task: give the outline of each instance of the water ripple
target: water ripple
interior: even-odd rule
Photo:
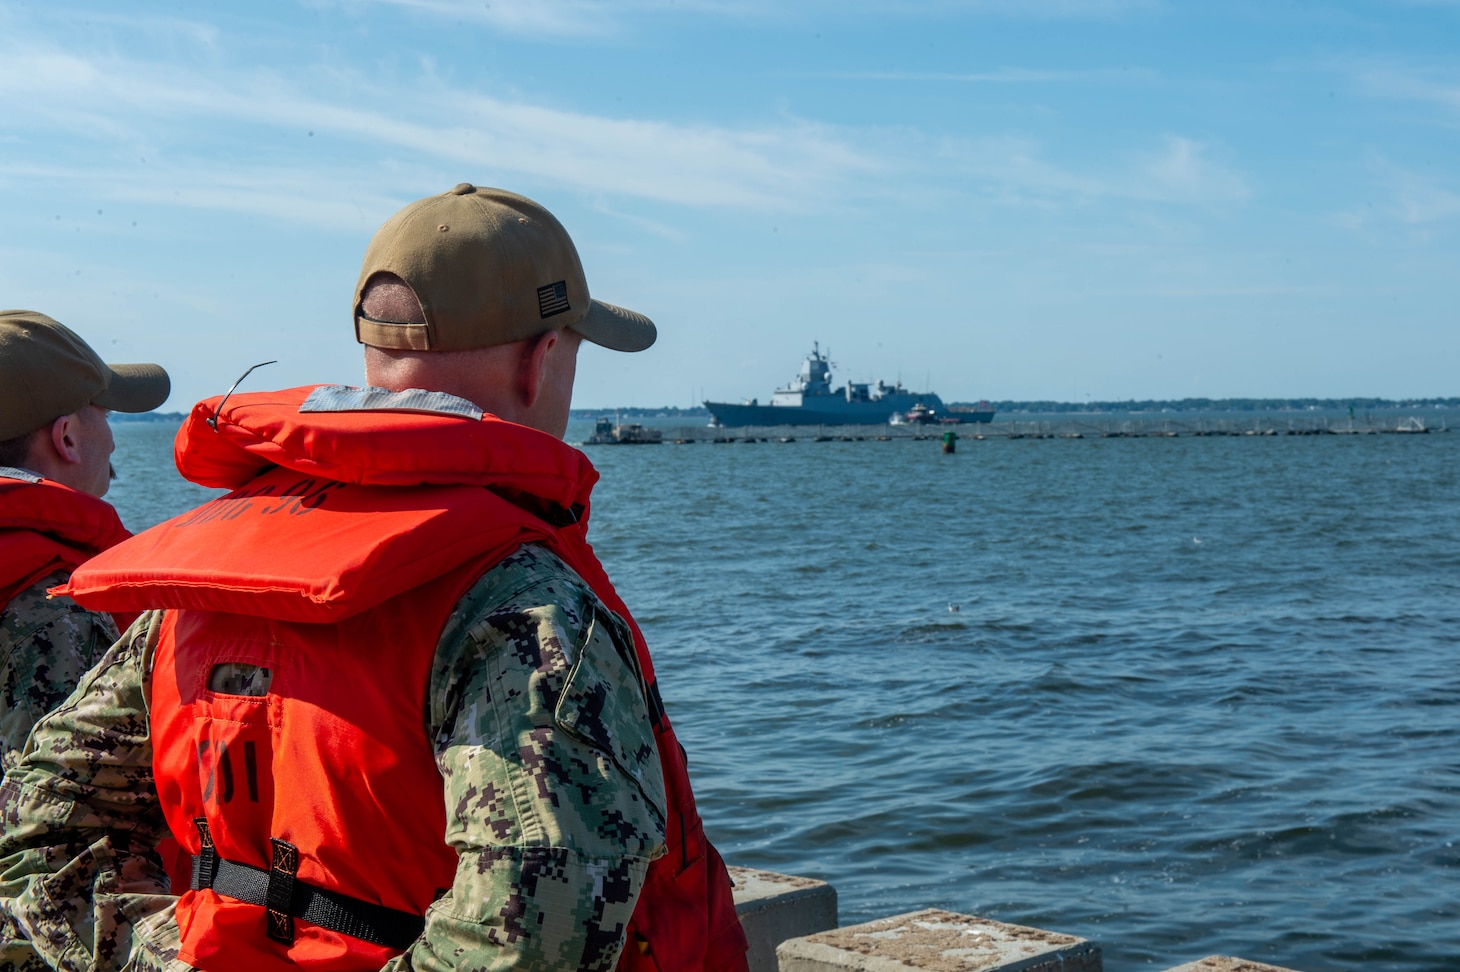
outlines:
[[[1310,972],[1356,968],[1418,972],[1455,968],[1460,946],[1460,685],[1455,649],[1460,640],[1460,435],[971,442],[945,457],[934,443],[828,443],[754,449],[597,449],[590,454],[602,473],[591,530],[595,546],[653,645],[663,696],[687,750],[708,830],[731,861],[832,880],[845,922],[936,906],[1079,934],[1103,943],[1108,968],[1169,967],[1212,953],[1236,954]],[[144,496],[129,474],[116,491],[128,525],[183,509],[191,494]],[[166,468],[166,449],[149,458],[134,426],[117,430],[122,470]]]

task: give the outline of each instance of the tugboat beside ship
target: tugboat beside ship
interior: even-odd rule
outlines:
[[[974,407],[958,405],[949,406],[947,412],[942,413],[920,402],[904,413],[895,413],[890,420],[890,424],[895,426],[902,425],[920,426],[925,425],[945,425],[969,423],[989,423],[995,414],[994,408],[986,401],[982,401]]]
[[[594,432],[585,440],[585,444],[662,444],[662,433],[659,429],[646,428],[637,423],[626,424],[611,422],[607,417],[601,417],[595,423]]]
[[[786,387],[775,391],[768,406],[753,399],[741,404],[704,401],[712,416],[711,426],[720,427],[803,425],[952,424],[969,422],[988,423],[994,416],[994,410],[983,401],[975,408],[946,406],[938,395],[930,391],[916,393],[904,389],[900,381],[894,385],[850,382],[833,390],[830,360],[819,351],[819,344],[814,344],[813,350],[803,362],[797,378]]]

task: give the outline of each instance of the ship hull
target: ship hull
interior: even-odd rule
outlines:
[[[847,402],[834,398],[825,403],[784,406],[712,402],[704,403],[718,425],[722,427],[813,425],[837,426],[844,425],[875,425],[888,424],[894,414],[903,412],[917,403],[936,400],[933,396],[891,396],[878,402]],[[946,418],[962,423],[988,423],[994,416],[994,412],[942,412],[942,402],[935,405]]]
[[[940,422],[950,422],[954,424],[986,424],[991,423],[996,413],[994,410],[970,410],[968,411],[957,411],[949,412],[940,418]]]

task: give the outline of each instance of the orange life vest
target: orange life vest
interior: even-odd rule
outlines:
[[[0,609],[21,591],[58,570],[72,570],[96,554],[130,537],[112,506],[100,499],[42,477],[19,479],[0,474]]]
[[[322,972],[378,968],[410,942],[388,933],[396,916],[417,917],[453,879],[456,853],[444,842],[445,815],[440,781],[422,711],[437,639],[453,605],[482,573],[525,542],[540,542],[570,565],[632,629],[651,708],[668,800],[668,854],[653,863],[629,926],[620,968],[682,972],[744,969],[744,944],[723,863],[703,834],[680,747],[657,699],[652,665],[642,636],[585,540],[590,490],[598,475],[584,455],[548,435],[487,416],[373,410],[304,412],[311,402],[342,392],[328,388],[233,396],[213,426],[218,400],[200,403],[178,434],[179,471],[202,485],[233,487],[233,492],[140,535],[74,573],[67,592],[91,607],[169,607],[153,672],[154,771],[164,813],[203,872],[176,907],[185,961],[219,972],[302,966]],[[270,668],[269,694],[255,698],[209,692],[209,671],[229,660]],[[317,925],[301,910],[299,890],[339,911]]]

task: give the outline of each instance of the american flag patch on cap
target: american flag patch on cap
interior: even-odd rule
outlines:
[[[538,288],[537,293],[541,317],[546,318],[569,310],[570,306],[567,296],[566,281],[560,281]]]

